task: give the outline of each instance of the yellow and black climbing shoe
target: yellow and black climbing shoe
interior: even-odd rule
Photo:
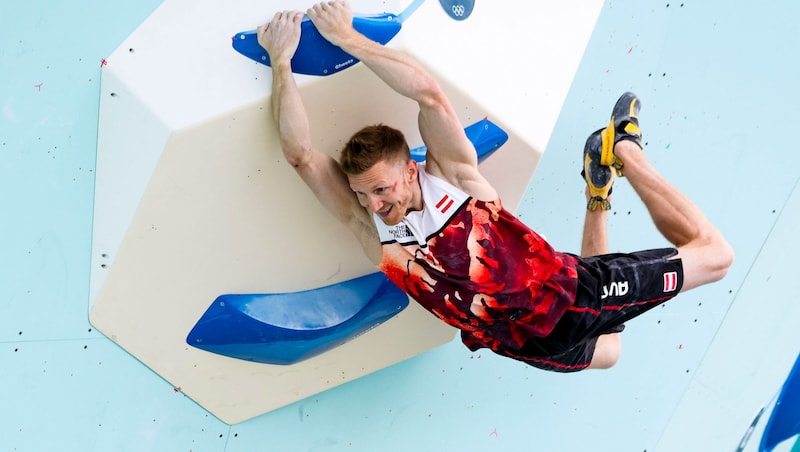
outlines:
[[[590,135],[587,139],[583,153],[584,157],[582,176],[585,180],[589,188],[589,200],[587,205],[587,209],[593,211],[597,210],[598,206],[603,210],[610,210],[611,206],[610,202],[608,198],[611,193],[614,180],[614,171],[608,166],[600,164],[603,141],[602,135],[605,129],[599,129]]]
[[[635,94],[631,92],[624,92],[617,101],[613,109],[610,124],[602,131],[602,147],[600,163],[601,165],[614,167],[618,175],[622,177],[623,162],[614,155],[614,145],[622,140],[628,140],[637,144],[640,149],[643,148],[642,141],[642,134],[639,125],[639,114],[641,103]]]

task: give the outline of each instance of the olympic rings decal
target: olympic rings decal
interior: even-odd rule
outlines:
[[[465,12],[465,8],[463,4],[458,4],[460,5],[454,5],[451,7],[452,11],[455,16],[459,17],[463,16]]]

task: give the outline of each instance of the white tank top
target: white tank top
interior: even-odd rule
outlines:
[[[421,211],[409,212],[400,223],[392,226],[387,225],[373,212],[373,220],[376,225],[382,245],[398,242],[403,245],[415,244],[425,249],[430,238],[440,233],[449,222],[470,199],[469,195],[444,180],[426,173],[421,166],[418,174],[422,193],[423,207]]]

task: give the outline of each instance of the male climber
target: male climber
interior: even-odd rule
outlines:
[[[344,145],[339,162],[311,146],[309,122],[289,63],[299,43],[302,12],[278,12],[270,22],[258,28],[258,41],[270,54],[272,69],[272,112],[285,158],[325,207],[354,234],[365,253],[387,277],[430,312],[461,331],[462,342],[473,351],[482,347],[542,369],[563,372],[614,366],[620,354],[619,332],[624,322],[688,289],[722,279],[734,259],[731,247],[697,207],[657,173],[644,156],[638,123],[639,101],[632,93],[625,93],[614,106],[609,124],[589,137],[584,150],[584,175],[587,181],[587,211],[581,256],[555,251],[546,241],[503,208],[496,189],[479,173],[476,154],[449,101],[435,80],[406,54],[371,41],[352,27],[353,14],[347,2],[339,0],[316,4],[306,12],[324,38],[361,61],[393,90],[419,104],[418,129],[427,148],[427,162],[418,165],[409,155],[409,147],[401,132],[383,124],[365,126]],[[659,230],[675,248],[606,255],[606,216],[615,173],[625,176],[646,205]]]

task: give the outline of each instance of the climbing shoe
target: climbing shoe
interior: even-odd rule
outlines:
[[[601,153],[603,145],[603,133],[605,129],[599,129],[590,135],[587,139],[583,153],[584,157],[582,176],[585,180],[589,188],[589,200],[586,208],[591,211],[597,210],[598,206],[603,210],[610,210],[611,206],[610,202],[608,198],[611,193],[614,179],[614,172],[611,167],[601,164]]]
[[[626,92],[620,96],[613,109],[610,123],[602,132],[602,146],[600,164],[604,166],[609,166],[615,168],[618,176],[622,177],[623,162],[614,155],[614,145],[620,141],[624,140],[628,140],[637,144],[640,149],[643,148],[642,141],[642,135],[639,125],[639,114],[641,103],[634,93],[630,92]]]

